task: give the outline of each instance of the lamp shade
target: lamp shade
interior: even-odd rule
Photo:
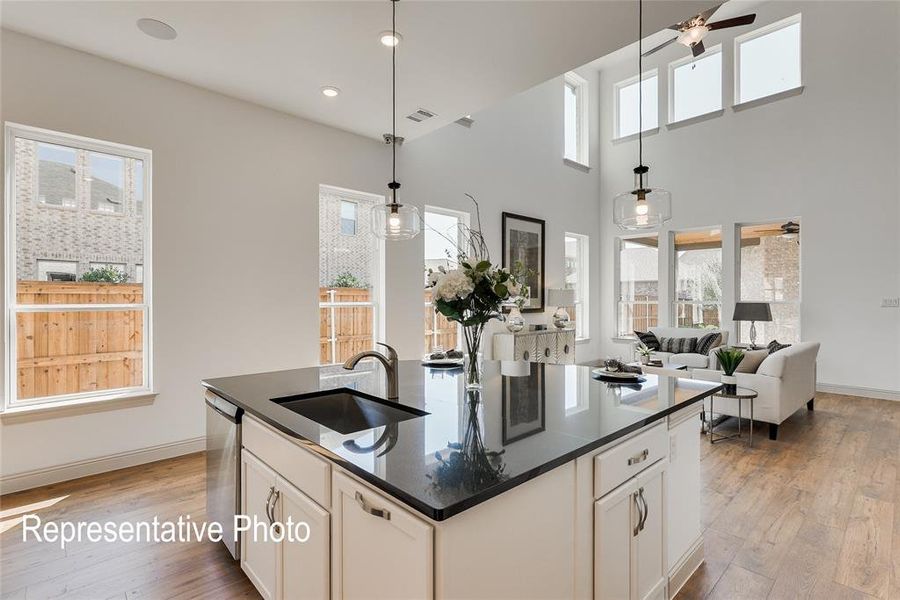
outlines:
[[[733,321],[759,321],[761,322],[772,321],[772,316],[769,303],[763,302],[736,302],[733,317]]]
[[[547,293],[547,304],[550,306],[575,306],[575,289],[549,289]]]
[[[377,205],[372,208],[372,230],[377,238],[393,241],[412,239],[418,235],[421,229],[421,221],[418,209],[414,206],[395,203],[389,203],[384,205]]]

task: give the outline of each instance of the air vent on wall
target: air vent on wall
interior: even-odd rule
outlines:
[[[436,116],[436,113],[422,108],[418,108],[415,112],[411,114],[406,116],[406,118],[413,121],[418,123]]]

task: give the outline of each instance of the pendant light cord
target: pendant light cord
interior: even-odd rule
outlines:
[[[398,44],[396,28],[396,2],[399,0],[391,0],[392,8],[392,34],[393,38],[392,51],[392,137],[391,141],[392,149],[392,184],[395,184],[392,188],[392,197],[393,203],[396,203],[396,166],[396,69],[396,48]]]
[[[639,119],[639,166],[643,166],[642,157],[642,111],[643,107],[642,102],[642,32],[642,6],[643,0],[638,0],[639,8],[638,31],[638,63],[639,69],[638,78],[639,100],[639,109],[638,113]]]

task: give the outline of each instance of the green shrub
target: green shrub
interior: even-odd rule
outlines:
[[[368,288],[368,285],[351,273],[345,272],[338,275],[331,284],[331,287],[352,288]]]
[[[88,282],[94,282],[115,283],[119,284],[126,283],[128,279],[128,274],[113,266],[106,265],[92,268],[82,274],[81,281]]]

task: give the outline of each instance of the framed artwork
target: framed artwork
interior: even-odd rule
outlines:
[[[502,217],[502,266],[511,269],[519,268],[528,273],[526,282],[529,287],[529,296],[522,308],[522,312],[536,312],[544,310],[544,289],[545,221],[539,219],[503,212]]]
[[[529,377],[507,376],[503,378],[502,397],[502,442],[504,446],[538,433],[545,431],[546,411],[544,374],[544,365],[539,363],[530,363],[531,373]]]

